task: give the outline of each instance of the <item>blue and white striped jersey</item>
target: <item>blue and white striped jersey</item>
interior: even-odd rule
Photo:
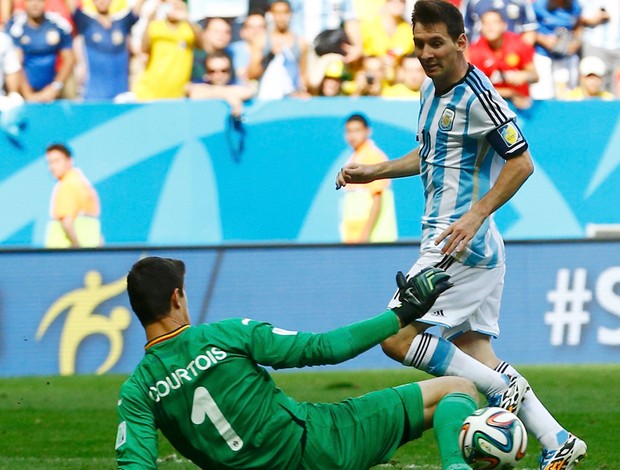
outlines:
[[[421,103],[417,138],[420,143],[421,175],[425,197],[425,208],[422,220],[422,235],[421,252],[435,250],[434,241],[447,227],[470,209],[472,205],[489,191],[503,167],[504,160],[523,153],[528,146],[515,122],[516,116],[495,90],[485,75],[471,64],[465,77],[443,95],[436,96],[433,81],[427,78],[421,90]],[[502,265],[506,261],[503,241],[491,215],[485,221],[466,249],[456,256],[457,260],[469,266],[490,268]]]

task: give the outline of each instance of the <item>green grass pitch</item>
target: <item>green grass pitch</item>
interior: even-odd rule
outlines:
[[[114,446],[116,427],[116,396],[124,376],[101,376],[9,378],[0,380],[0,469],[43,469],[47,470],[96,469],[115,469]],[[585,440],[589,447],[588,458],[580,465],[580,469],[620,469],[620,448],[617,444],[617,434],[620,423],[620,365],[592,366],[575,366],[521,367],[521,371],[528,379],[538,395],[562,424]],[[299,401],[336,401],[372,390],[427,378],[425,374],[411,369],[403,368],[390,370],[345,372],[339,371],[288,372],[273,374],[278,385]],[[440,469],[437,450],[431,430],[420,439],[401,447],[390,464],[377,467],[384,469]],[[162,436],[160,443],[161,469],[196,468],[180,457]],[[537,469],[538,443],[530,436],[528,452],[519,469]]]

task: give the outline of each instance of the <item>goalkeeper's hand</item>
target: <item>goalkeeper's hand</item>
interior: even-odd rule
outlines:
[[[402,305],[391,308],[400,319],[402,326],[408,325],[428,312],[440,294],[454,285],[449,281],[450,275],[440,268],[432,267],[427,267],[414,276],[407,280],[402,272],[399,271],[396,276],[396,281],[399,292],[398,296]]]

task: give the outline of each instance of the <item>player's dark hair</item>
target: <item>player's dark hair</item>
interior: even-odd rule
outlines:
[[[183,293],[185,266],[182,261],[174,259],[155,257],[147,257],[135,263],[127,275],[127,290],[131,306],[142,325],[146,326],[168,315],[170,311],[170,301],[175,289],[179,289]]]
[[[367,128],[371,126],[368,119],[364,114],[360,113],[354,113],[350,115],[346,119],[345,123],[347,124],[351,122],[358,122],[362,123],[363,126]]]
[[[48,145],[45,151],[46,153],[52,151],[58,151],[62,153],[68,158],[72,158],[72,152],[70,148],[65,144],[61,143],[53,143],[49,145]]]
[[[448,33],[455,42],[464,32],[464,23],[462,14],[456,6],[444,0],[417,0],[412,15],[412,27],[414,28],[417,23],[428,25],[442,23],[446,24]]]

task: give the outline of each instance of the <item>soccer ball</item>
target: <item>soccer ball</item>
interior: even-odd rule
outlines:
[[[525,454],[527,446],[527,433],[524,425],[516,415],[504,409],[496,407],[486,407],[478,410],[464,420],[459,436],[459,445],[465,461],[475,469],[512,469]]]

